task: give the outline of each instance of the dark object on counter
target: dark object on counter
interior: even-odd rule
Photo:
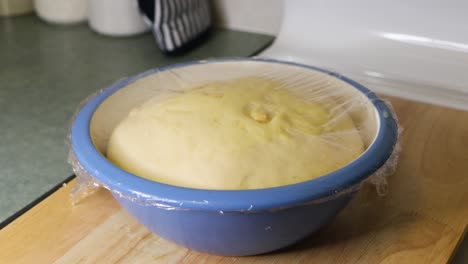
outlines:
[[[172,55],[181,53],[197,45],[208,35],[212,22],[210,5],[208,0],[138,0],[139,9],[142,14],[152,26],[152,32],[159,47],[165,54]]]

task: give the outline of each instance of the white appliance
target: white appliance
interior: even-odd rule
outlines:
[[[407,1],[401,0],[359,0],[351,1],[329,0],[286,0],[284,4],[283,21],[278,36],[270,48],[263,52],[261,56],[293,61],[312,65],[335,71],[358,81],[377,92],[461,109],[468,110],[468,1],[418,0]]]

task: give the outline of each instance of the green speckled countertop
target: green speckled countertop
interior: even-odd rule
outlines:
[[[124,38],[114,38],[101,36],[93,32],[84,24],[69,26],[50,25],[42,22],[33,15],[13,18],[0,18],[0,215],[0,222],[72,174],[71,167],[66,163],[67,151],[65,140],[69,121],[80,102],[88,95],[111,84],[121,78],[152,68],[178,62],[224,56],[251,56],[273,41],[271,36],[219,29],[215,30],[206,42],[182,56],[174,57],[166,57],[159,52],[150,34]]]

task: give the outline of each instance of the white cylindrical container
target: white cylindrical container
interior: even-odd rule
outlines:
[[[87,0],[35,0],[34,3],[36,12],[39,17],[44,20],[51,23],[66,24],[76,23],[85,21],[87,17]]]
[[[113,36],[127,36],[139,34],[149,30],[149,26],[144,21],[138,10],[137,2],[133,0],[89,0],[89,23],[91,28],[95,31],[101,34]]]

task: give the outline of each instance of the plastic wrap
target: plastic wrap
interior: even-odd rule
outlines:
[[[384,102],[368,90],[354,87],[356,84],[339,75],[314,68],[305,68],[292,64],[270,64],[268,60],[237,61],[234,59],[215,63],[202,61],[186,65],[156,69],[117,83],[109,88],[99,92],[98,94],[107,93],[112,94],[104,100],[94,112],[90,125],[91,138],[98,151],[105,156],[108,142],[115,127],[134,109],[142,106],[150,100],[163,103],[168,100],[214,83],[221,85],[251,78],[273,83],[271,92],[284,91],[311,104],[316,104],[326,110],[327,120],[316,125],[321,132],[315,134],[307,127],[309,119],[295,119],[289,116],[288,123],[289,127],[281,127],[287,136],[292,136],[296,133],[304,134],[311,133],[313,137],[319,137],[333,145],[333,138],[338,133],[358,133],[365,149],[351,164],[358,160],[375,144],[379,129],[383,129],[376,106],[383,103],[386,107],[381,115],[384,119],[389,118],[396,121],[396,116],[388,102]],[[169,205],[165,201],[165,197],[149,197],[143,193],[127,195],[96,179],[97,171],[88,171],[76,156],[73,144],[70,144],[69,161],[77,177],[77,183],[71,194],[73,202],[78,202],[83,198],[93,193],[96,188],[104,187],[120,197],[145,206],[155,206],[170,210],[188,210],[183,206],[185,201],[180,201],[180,206]],[[341,189],[336,189],[327,195],[305,203],[322,203],[358,191],[363,184],[374,184],[379,195],[385,195],[388,187],[386,178],[395,172],[398,161],[398,155],[401,149],[398,139],[401,129],[397,127],[396,137],[391,140],[392,149],[379,168],[368,168],[373,174]],[[343,117],[352,120],[355,129],[340,129]],[[79,110],[96,96],[92,95],[80,105]],[[337,150],[346,151],[347,146],[337,146]],[[271,115],[274,110],[267,109],[267,115]],[[300,113],[301,109],[286,109]],[[245,210],[255,209],[255,203]],[[273,113],[275,118],[280,113]],[[209,201],[201,200],[201,203]]]

